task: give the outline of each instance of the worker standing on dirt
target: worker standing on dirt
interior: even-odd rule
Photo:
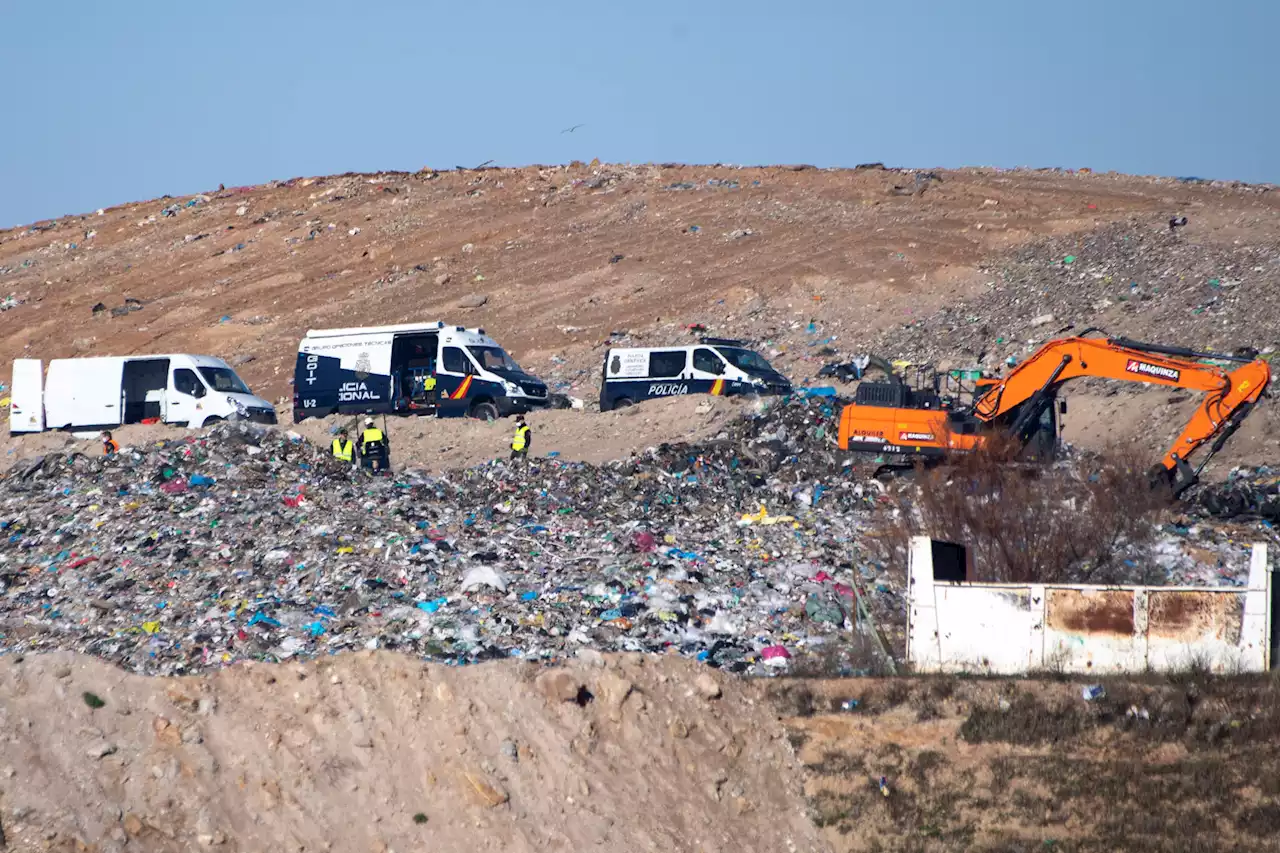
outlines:
[[[103,445],[104,455],[113,455],[119,452],[120,446],[113,437],[111,431],[103,431],[101,435]]]
[[[374,471],[385,470],[389,465],[389,455],[385,434],[375,426],[374,419],[370,417],[365,419],[363,431],[361,435],[360,448],[361,461],[364,467]]]
[[[516,430],[511,445],[511,453],[510,460],[514,461],[518,459],[523,463],[527,461],[527,456],[531,441],[530,428],[524,418],[524,414],[519,414],[516,419]]]
[[[348,436],[348,431],[345,427],[339,429],[337,436],[333,439],[331,451],[334,458],[342,462],[349,464],[353,462],[354,454],[354,446]]]

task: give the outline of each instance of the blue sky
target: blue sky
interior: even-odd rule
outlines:
[[[480,164],[557,163],[598,157],[605,161],[850,165],[874,160],[902,166],[1031,165],[1280,182],[1280,74],[1274,65],[1280,8],[1274,0],[1199,2],[1190,0],[861,2],[854,0],[695,2],[489,2],[238,2],[0,1],[0,110],[0,225],[6,226],[130,201],[302,175]]]

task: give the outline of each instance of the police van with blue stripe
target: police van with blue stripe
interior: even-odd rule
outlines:
[[[792,392],[792,384],[760,355],[738,340],[718,338],[702,338],[698,345],[660,348],[621,348],[608,350],[603,364],[600,403],[601,412],[616,409],[647,399],[703,393],[719,396],[751,394],[762,395],[784,395]]]
[[[308,331],[298,348],[294,379],[294,422],[335,414],[429,414],[442,417],[461,416],[492,419],[548,406],[547,385],[523,370],[484,330],[436,323]]]

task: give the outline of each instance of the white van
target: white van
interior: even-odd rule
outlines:
[[[88,431],[153,420],[197,429],[218,421],[236,418],[266,424],[276,424],[275,407],[252,392],[225,361],[210,356],[182,354],[56,359],[50,361],[45,383],[41,359],[18,359],[14,361],[10,405],[10,434],[63,429]]]
[[[472,417],[490,419],[548,406],[547,385],[523,370],[484,330],[433,322],[379,327],[310,330],[299,344],[294,377],[294,421],[334,414],[390,413]]]
[[[748,394],[767,395],[787,395],[793,390],[790,382],[757,353],[738,340],[703,337],[698,345],[655,348],[627,348],[611,349],[606,352],[602,373],[600,410],[607,411],[652,398],[702,393],[720,396]]]

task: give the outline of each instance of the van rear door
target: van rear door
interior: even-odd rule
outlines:
[[[43,385],[43,361],[36,359],[14,359],[12,381],[10,392],[10,433],[34,433],[44,431]]]
[[[46,425],[51,429],[70,427],[89,429],[122,424],[122,379],[124,358],[54,359],[50,364],[45,391]]]

